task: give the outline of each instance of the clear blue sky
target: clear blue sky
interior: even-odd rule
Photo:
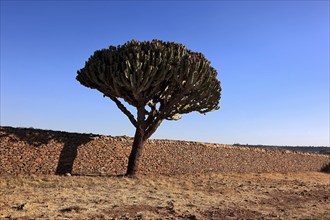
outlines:
[[[192,50],[202,52],[218,71],[223,90],[220,104],[221,109],[203,116],[197,113],[189,113],[177,122],[169,121],[164,122],[151,138],[192,140],[210,142],[225,143],[291,145],[322,145],[329,146],[329,1],[298,1],[111,1],[1,1],[1,125],[25,127],[115,135],[134,135],[134,130],[129,121],[109,99],[104,98],[100,92],[83,87],[75,79],[77,70],[83,67],[85,62],[94,51],[113,45],[122,44],[132,39],[143,40],[158,39],[182,43]]]

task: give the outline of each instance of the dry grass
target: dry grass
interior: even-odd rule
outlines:
[[[314,173],[295,173],[283,174],[275,173],[253,174],[207,174],[192,176],[141,176],[135,179],[120,177],[91,177],[73,176],[69,177],[51,176],[42,176],[16,177],[10,176],[0,177],[0,218],[19,219],[237,219],[241,218],[254,219],[330,219],[330,174]]]

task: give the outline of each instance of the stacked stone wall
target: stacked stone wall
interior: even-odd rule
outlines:
[[[1,127],[0,134],[0,175],[60,174],[70,173],[77,175],[121,175],[125,173],[128,158],[133,140],[127,136],[117,137],[63,132],[24,128]],[[294,152],[286,150],[270,150],[258,148],[194,142],[166,140],[149,140],[144,147],[142,160],[138,173],[147,175],[154,174],[170,175],[185,174],[193,174],[211,172],[294,172],[319,171],[330,162],[330,155]]]

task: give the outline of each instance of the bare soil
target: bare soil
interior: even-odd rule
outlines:
[[[52,175],[26,176],[0,176],[0,219],[330,219],[330,174],[315,172],[304,172],[302,173],[218,173],[194,175],[161,176],[151,175],[147,176],[141,175],[135,178],[109,176],[105,177],[99,176],[56,176]]]

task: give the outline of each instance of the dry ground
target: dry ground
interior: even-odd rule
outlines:
[[[330,174],[311,172],[309,173],[289,173],[285,174],[275,173],[245,174],[207,174],[192,176],[140,176],[135,179],[120,177],[46,176],[28,176],[22,177],[4,176],[0,177],[0,219],[149,219],[330,219]]]

